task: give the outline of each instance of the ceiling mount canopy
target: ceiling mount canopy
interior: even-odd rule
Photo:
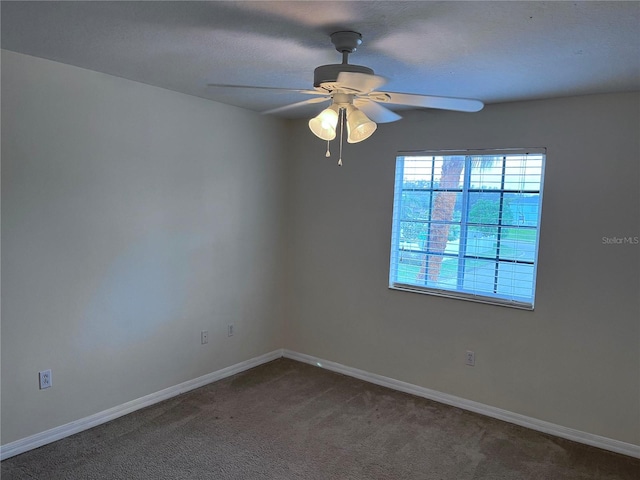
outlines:
[[[362,44],[362,36],[360,33],[353,31],[339,31],[331,34],[330,36],[331,40],[335,47],[338,52],[343,53],[353,53],[358,46]]]

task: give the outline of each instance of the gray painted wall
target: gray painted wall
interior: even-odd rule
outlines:
[[[58,426],[282,347],[280,290],[284,189],[284,124],[248,111],[58,63],[2,51],[2,444]],[[53,369],[53,388],[38,391],[38,370]],[[200,330],[209,330],[209,345],[200,345]],[[236,335],[227,338],[226,325],[234,322]]]
[[[381,125],[371,139],[356,145],[345,144],[344,167],[336,167],[337,146],[332,159],[324,158],[325,144],[306,133],[305,121],[294,125],[290,187],[288,312],[285,333],[286,348],[575,429],[640,445],[640,245],[602,245],[602,237],[640,236],[640,199],[639,94],[623,94],[571,98],[489,106],[477,115],[429,111],[407,112],[402,122]],[[548,147],[536,303],[534,312],[389,290],[388,277],[395,157],[398,150],[486,148],[497,147]],[[463,364],[467,348],[476,352],[476,367]]]

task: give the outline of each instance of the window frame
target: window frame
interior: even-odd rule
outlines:
[[[543,147],[530,148],[487,149],[475,150],[443,150],[399,151],[396,156],[391,244],[391,252],[389,264],[389,289],[452,298],[528,310],[534,310],[538,265],[539,245],[542,215],[544,182],[547,149]],[[450,289],[410,284],[397,281],[399,273],[399,257],[405,250],[401,248],[402,196],[405,191],[404,164],[406,157],[431,157],[434,167],[436,162],[435,157],[447,157],[451,156],[466,156],[460,189],[434,188],[434,168],[431,169],[432,178],[429,188],[418,190],[429,192],[431,199],[429,205],[433,205],[433,197],[440,191],[455,191],[462,194],[461,221],[450,220],[443,223],[460,226],[460,245],[458,253],[454,255],[422,248],[418,253],[426,255],[458,256],[458,262],[463,261],[456,268],[456,288]],[[524,261],[500,257],[500,244],[503,240],[502,229],[509,228],[510,224],[502,224],[505,195],[514,193],[538,194],[538,217],[535,226],[511,226],[535,231],[535,241],[532,261]],[[539,189],[505,189],[506,156],[521,156],[530,154],[542,156]],[[500,265],[510,264],[530,264],[533,269],[530,301],[514,295],[509,298],[497,294]],[[467,158],[475,156],[503,157],[499,189],[471,188],[471,171]],[[465,276],[464,271],[468,258],[491,261],[495,263],[494,286],[494,296],[475,292],[471,289],[464,289]],[[471,193],[499,193],[499,223],[470,223],[468,217],[470,198]],[[468,248],[467,237],[469,226],[490,226],[496,228],[496,253],[494,257],[467,256],[465,252]],[[432,225],[436,223],[432,219],[433,208],[429,208],[429,219],[424,219],[425,223]],[[402,162],[402,172],[398,171]]]

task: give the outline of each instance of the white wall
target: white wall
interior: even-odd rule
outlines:
[[[281,257],[284,187],[283,123],[247,111],[66,65],[2,51],[2,445],[169,387],[281,347]],[[38,391],[37,371],[52,368],[54,387]],[[209,345],[200,345],[200,330],[209,330]],[[236,335],[228,339],[225,325],[235,323]]]
[[[310,134],[304,121],[296,123],[292,134],[289,224],[288,321],[285,327],[286,348],[582,431],[640,445],[640,245],[602,245],[602,237],[640,236],[640,164],[639,129],[640,95],[632,94],[580,97],[489,106],[475,114],[430,111],[408,112],[401,122],[382,125],[372,137],[361,144],[345,146],[342,168],[336,166],[337,145],[332,159],[324,159],[325,145]],[[395,159],[398,150],[486,148],[495,147],[548,147],[536,304],[534,312],[391,290],[387,289]],[[476,351],[476,367],[463,365],[467,348]]]

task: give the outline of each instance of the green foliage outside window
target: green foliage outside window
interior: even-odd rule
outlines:
[[[511,209],[509,200],[505,199],[503,205],[501,222],[500,219],[500,202],[496,200],[479,199],[469,210],[469,224],[483,224],[481,225],[470,225],[469,230],[473,232],[478,232],[482,236],[497,235],[497,227],[490,226],[499,224],[506,225],[513,225],[513,213]]]

